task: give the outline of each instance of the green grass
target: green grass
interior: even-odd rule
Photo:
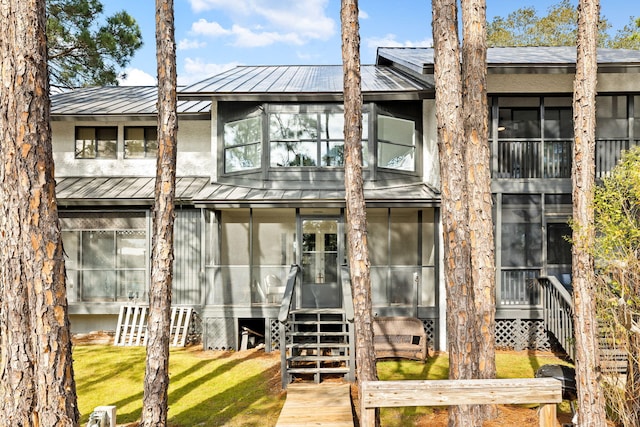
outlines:
[[[192,349],[172,349],[170,357],[169,422],[172,427],[202,426],[256,426],[275,425],[285,397],[280,392],[279,355],[266,356],[260,352],[252,351],[239,353],[199,352]],[[93,408],[102,405],[116,405],[118,425],[139,420],[141,412],[145,363],[145,349],[136,347],[119,347],[96,345],[85,345],[74,347],[74,369],[77,388],[79,409],[81,413],[81,425],[85,425]]]
[[[280,392],[279,354],[274,353],[265,355],[262,351],[232,352],[202,352],[195,347],[184,349],[172,349],[170,358],[169,419],[170,427],[213,426],[274,426],[284,403],[284,394]],[[93,408],[102,405],[116,405],[118,425],[138,421],[141,413],[145,357],[145,349],[141,347],[116,347],[108,345],[76,345],[74,349],[74,366],[79,408],[81,413],[81,425],[85,425]],[[427,363],[403,360],[378,361],[379,378],[383,380],[412,379],[446,379],[448,374],[448,357],[442,353],[428,359]],[[551,363],[562,363],[559,359],[545,354],[529,354],[522,352],[517,354],[501,353],[497,355],[498,378],[532,377],[539,366]],[[382,411],[383,426],[396,426],[415,425],[420,416],[430,412],[430,408],[388,408]]]

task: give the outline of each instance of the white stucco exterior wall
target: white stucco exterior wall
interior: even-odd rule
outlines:
[[[156,121],[101,121],[52,121],[52,142],[56,176],[60,177],[71,176],[121,176],[138,177],[155,176],[156,161],[155,157],[142,159],[124,159],[124,126],[156,126]],[[211,166],[211,125],[209,120],[179,120],[178,141],[177,176],[206,176],[210,174]],[[75,159],[75,130],[75,126],[118,126],[118,146],[117,159]]]

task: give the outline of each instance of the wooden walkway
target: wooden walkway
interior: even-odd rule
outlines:
[[[354,427],[350,391],[350,384],[323,383],[319,384],[305,383],[288,384],[286,400],[278,420],[276,427],[311,426],[338,427]]]

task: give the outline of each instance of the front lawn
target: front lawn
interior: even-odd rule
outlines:
[[[223,352],[201,351],[201,346],[171,350],[170,363],[169,415],[171,427],[214,426],[274,426],[286,397],[280,390],[279,353],[266,354],[259,349],[240,352]],[[75,345],[74,350],[74,366],[81,420],[81,425],[85,425],[93,408],[103,405],[116,405],[118,425],[139,421],[142,403],[145,351],[144,347],[116,347],[109,345]],[[444,353],[429,358],[427,363],[403,360],[387,360],[378,362],[379,377],[383,380],[410,379],[446,379],[448,374],[448,358]],[[540,365],[562,362],[549,353],[501,352],[497,355],[498,378],[532,377]],[[431,408],[393,408],[383,410],[382,419],[384,427],[416,425],[424,422],[424,416],[433,412]]]

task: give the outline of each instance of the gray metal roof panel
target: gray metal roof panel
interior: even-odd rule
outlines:
[[[85,177],[62,177],[56,179],[56,191],[57,199],[63,204],[76,202],[101,201],[99,200],[126,202],[148,202],[154,200],[155,178],[147,177],[107,177],[103,178]],[[176,200],[183,201],[190,201],[193,197],[201,192],[204,187],[210,183],[210,177],[177,177],[176,182]]]
[[[240,66],[187,87],[180,91],[180,96],[206,95],[245,94],[341,94],[343,89],[343,73],[342,66]],[[422,82],[418,82],[387,67],[371,65],[366,65],[361,67],[362,75],[362,92],[387,92],[391,93],[424,91],[433,89]]]
[[[52,109],[52,115],[157,115],[157,86],[106,86],[104,87],[96,87],[80,88],[51,95]],[[210,111],[210,101],[179,100],[177,105],[179,114],[192,113],[206,113]]]
[[[487,49],[487,62],[489,67],[521,65],[537,66],[552,65],[574,65],[576,61],[576,47],[496,47]],[[378,64],[385,64],[389,61],[403,66],[415,72],[422,73],[425,66],[432,66],[434,62],[434,48],[414,48],[380,47],[378,51]],[[640,65],[640,51],[627,49],[615,49],[599,48],[598,53],[598,63],[602,65],[608,64],[625,65]]]
[[[343,189],[310,189],[306,190],[294,189],[264,189],[215,183],[205,186],[200,193],[193,197],[194,203],[203,204],[214,204],[233,205],[241,203],[252,204],[308,203],[310,201],[328,201],[342,203],[346,197]],[[439,202],[439,193],[427,185],[422,183],[417,184],[386,186],[377,186],[365,188],[365,200],[382,202],[389,201],[418,202]]]

